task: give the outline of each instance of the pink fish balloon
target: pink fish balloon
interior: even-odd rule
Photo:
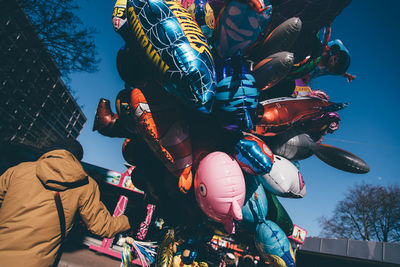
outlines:
[[[235,229],[233,220],[242,220],[242,207],[244,203],[245,195],[245,183],[243,174],[239,165],[234,158],[222,152],[214,152],[209,154],[201,160],[195,176],[194,187],[197,201],[202,210],[207,216],[215,221],[223,224],[226,231],[231,234],[235,232]]]

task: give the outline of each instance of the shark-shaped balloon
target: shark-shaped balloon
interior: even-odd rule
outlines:
[[[301,160],[309,157],[315,155],[321,160],[327,164],[337,169],[348,172],[353,173],[361,174],[369,172],[369,165],[361,158],[343,149],[329,145],[317,143],[306,133],[298,131],[289,131],[276,136],[266,141],[274,154],[284,157],[289,160]]]

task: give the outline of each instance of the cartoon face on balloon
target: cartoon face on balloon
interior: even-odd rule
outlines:
[[[245,183],[243,174],[237,162],[231,157],[225,153],[221,152],[214,152],[209,154],[201,160],[195,176],[194,188],[197,202],[204,213],[210,218],[217,222],[224,224],[225,230],[229,233],[235,233],[233,220],[242,220],[242,208],[245,197]]]
[[[236,51],[240,50],[243,51],[256,41],[258,37],[262,34],[269,22],[272,9],[268,9],[258,13],[252,6],[245,2],[239,1],[227,1],[227,4],[221,12],[223,12],[218,18],[217,20],[215,48],[219,55],[224,58],[228,58],[233,55]]]

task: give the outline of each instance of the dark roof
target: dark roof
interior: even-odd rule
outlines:
[[[343,259],[347,261],[362,262],[365,264],[359,266],[370,266],[367,264],[372,264],[375,266],[389,266],[400,265],[400,244],[396,243],[390,243],[367,241],[363,241],[347,239],[330,239],[314,237],[306,238],[306,242],[299,248],[298,253],[303,254],[318,256],[334,257]]]

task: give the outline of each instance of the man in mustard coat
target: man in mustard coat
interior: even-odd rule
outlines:
[[[0,266],[11,267],[15,266],[36,267],[52,266],[57,258],[57,254],[61,244],[60,220],[53,192],[59,192],[65,218],[65,236],[71,230],[76,212],[78,211],[89,230],[99,236],[109,238],[121,232],[129,230],[131,226],[126,216],[112,217],[100,199],[100,195],[97,183],[85,173],[80,162],[83,155],[82,147],[79,142],[71,139],[62,143],[41,156],[37,161],[22,163],[7,170],[0,178]]]

